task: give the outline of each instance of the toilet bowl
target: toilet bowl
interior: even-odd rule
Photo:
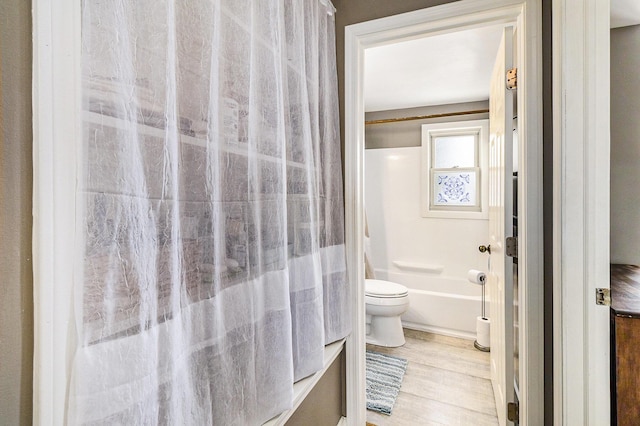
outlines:
[[[405,286],[392,282],[381,280],[365,279],[366,342],[369,344],[388,347],[396,347],[404,345],[405,341],[400,316],[407,310],[409,305],[408,290]]]

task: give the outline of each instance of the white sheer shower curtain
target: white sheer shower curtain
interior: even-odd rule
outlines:
[[[324,344],[346,337],[350,330],[344,249],[344,222],[335,59],[333,5],[323,0],[84,0],[82,23],[83,157],[77,195],[84,212],[78,225],[84,238],[74,287],[77,340],[70,384],[68,415],[69,424],[214,424],[231,425],[260,424],[292,405],[292,382],[322,368]]]

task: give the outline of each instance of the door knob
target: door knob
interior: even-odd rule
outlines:
[[[487,252],[489,255],[491,252],[490,245],[486,246],[484,245],[480,245],[478,248],[481,253],[483,253]]]

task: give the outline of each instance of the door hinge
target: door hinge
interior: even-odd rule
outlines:
[[[513,68],[509,70],[508,70],[506,74],[506,86],[508,90],[513,90],[517,89],[517,68]]]
[[[519,404],[516,402],[511,402],[507,404],[507,416],[508,420],[512,422],[517,423],[519,422]]]
[[[507,237],[506,240],[506,255],[510,257],[516,258],[518,254],[517,252],[518,250],[518,242],[517,237]]]
[[[608,288],[596,288],[596,304],[598,305],[611,306],[611,298],[610,289]]]

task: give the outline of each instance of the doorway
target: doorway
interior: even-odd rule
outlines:
[[[496,250],[480,252],[479,247],[490,244],[489,193],[497,195],[500,184],[512,184],[503,178],[489,189],[489,180],[498,174],[489,174],[490,141],[489,130],[489,102],[492,73],[507,24],[502,23],[434,35],[372,48],[365,50],[365,205],[368,233],[365,239],[365,260],[371,267],[365,269],[365,288],[369,292],[370,278],[404,286],[408,292],[408,310],[401,316],[408,344],[397,348],[384,348],[379,342],[367,316],[367,350],[405,357],[409,362],[405,376],[406,385],[400,391],[390,422],[398,425],[410,419],[415,423],[454,422],[450,417],[473,419],[479,424],[498,424],[495,401],[490,372],[496,370],[507,342],[494,330],[489,343],[489,327],[498,328],[500,316],[489,314],[499,306],[482,302],[482,295],[495,293],[506,274],[489,275],[490,257],[494,268],[501,257]],[[469,282],[468,275],[480,271],[490,278],[485,286]],[[367,419],[375,424],[385,424],[386,418],[367,411]],[[439,409],[411,411],[414,405],[427,406],[441,404]],[[502,399],[505,392],[496,380],[496,395]],[[482,353],[473,347],[475,340],[486,352],[491,345],[493,351]],[[477,324],[488,331],[476,337]],[[501,74],[497,86],[505,87]],[[425,352],[431,356],[414,356]]]
[[[364,202],[364,84],[365,51],[371,48],[424,37],[491,25],[514,23],[521,36],[517,45],[518,63],[524,64],[519,71],[522,84],[518,89],[518,110],[521,118],[519,162],[525,171],[519,179],[518,186],[522,197],[521,214],[523,218],[541,217],[540,189],[535,187],[541,175],[541,155],[533,148],[540,137],[540,128],[535,106],[539,104],[540,91],[536,81],[527,79],[526,75],[534,75],[540,63],[530,60],[537,52],[535,41],[527,31],[527,25],[534,26],[536,15],[526,8],[535,6],[508,2],[492,1],[481,5],[471,2],[443,6],[350,26],[346,32],[346,85],[345,170],[348,261],[353,289],[354,332],[348,342],[347,355],[347,406],[358,407],[358,415],[364,417],[364,368],[363,364],[364,354],[364,268],[360,265],[363,254]],[[520,419],[528,419],[522,424],[540,424],[542,413],[542,321],[541,288],[526,285],[527,282],[535,282],[541,276],[542,262],[537,256],[542,228],[536,219],[521,223],[520,229],[521,261],[520,285],[523,290],[519,304],[521,308],[519,345],[521,354],[519,380],[524,391],[521,395]],[[529,19],[525,20],[525,9]]]

